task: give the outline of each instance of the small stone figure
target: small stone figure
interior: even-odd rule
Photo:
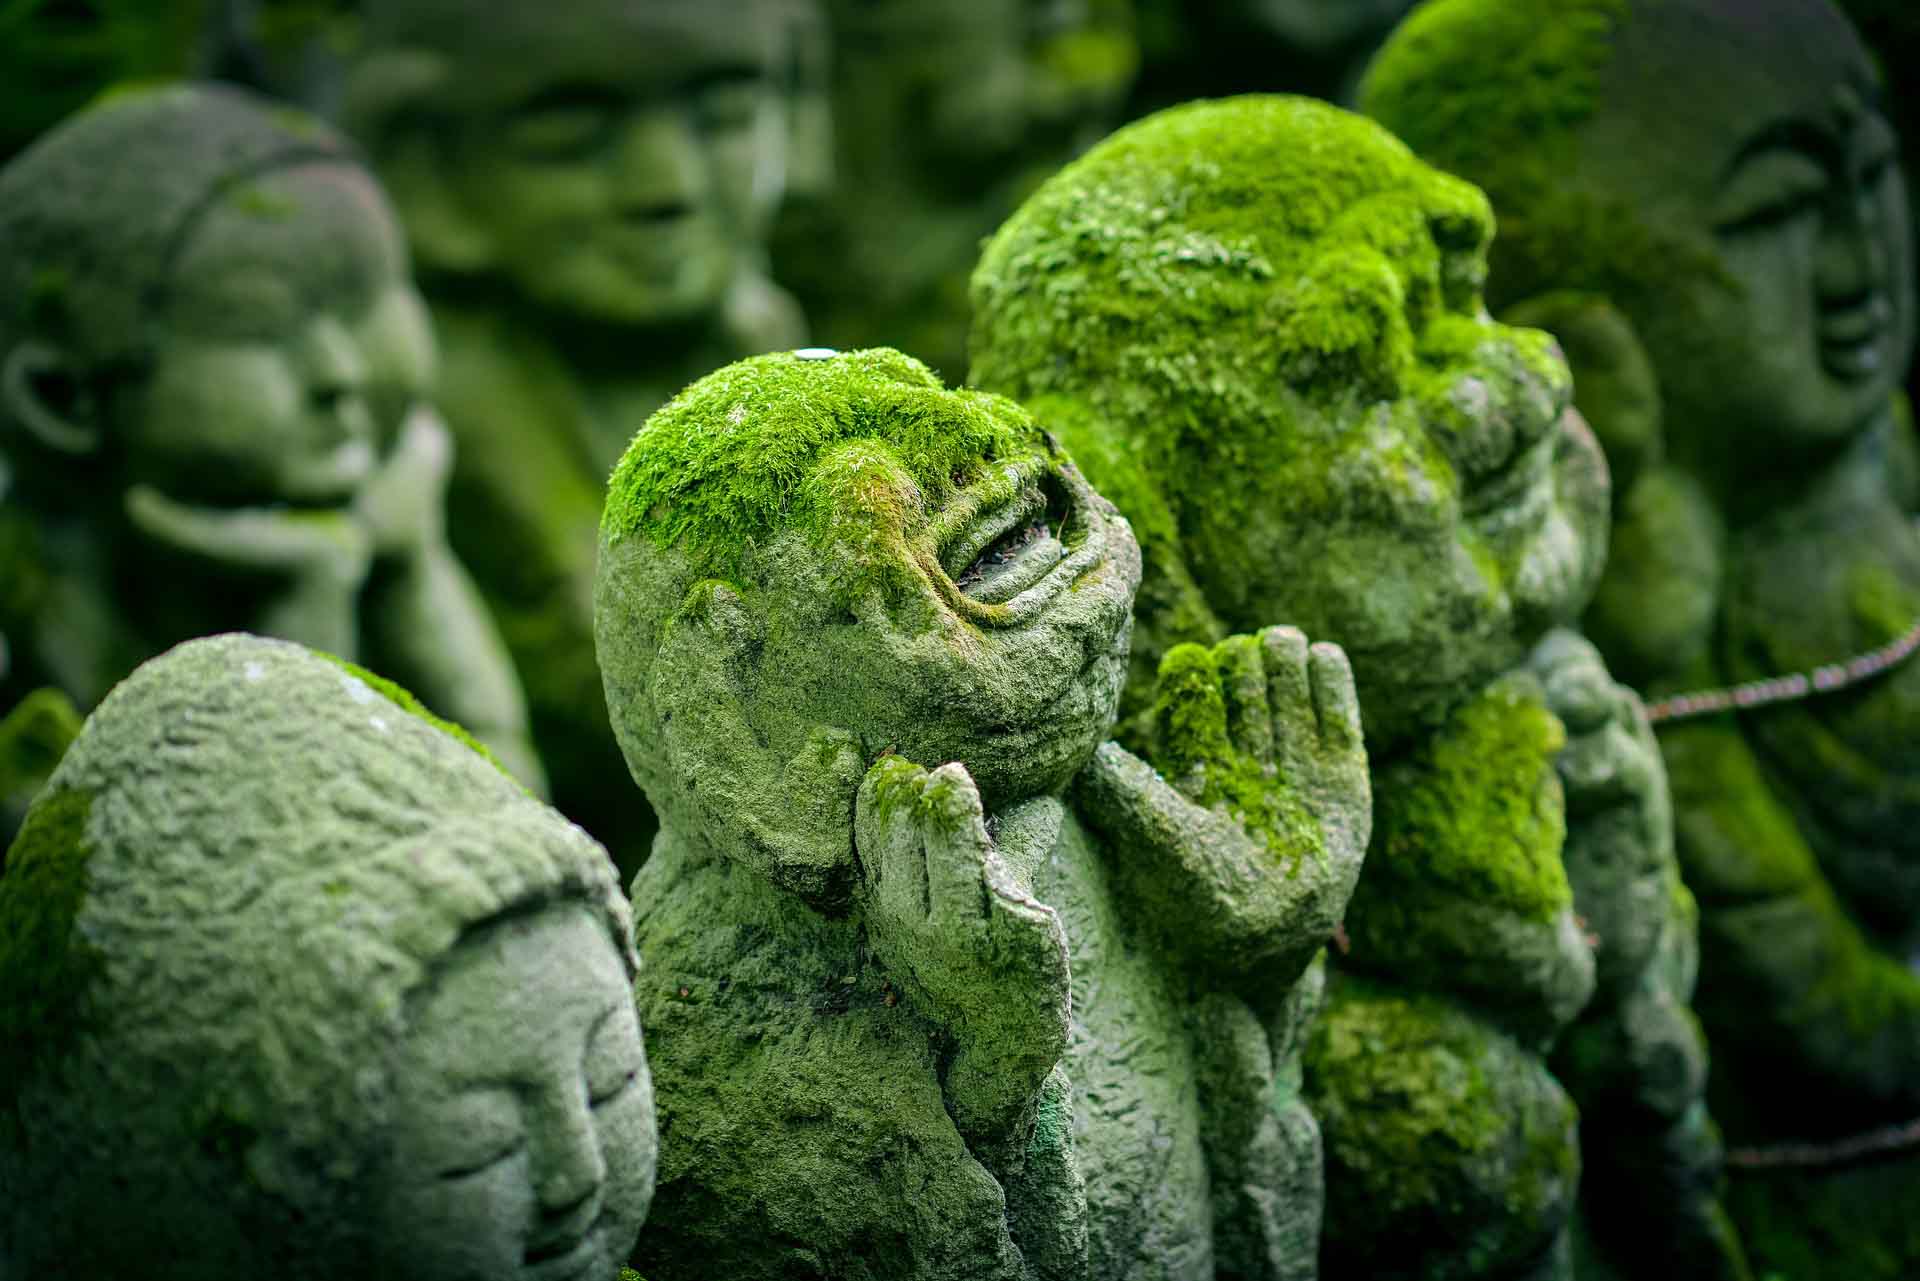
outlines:
[[[1597,962],[1586,929],[1620,926],[1601,946],[1600,982],[1626,975],[1681,1108],[1698,1101],[1702,1059],[1683,1001],[1692,942],[1671,857],[1664,773],[1635,699],[1613,683],[1591,646],[1556,626],[1578,613],[1599,574],[1607,527],[1607,475],[1592,437],[1569,407],[1569,373],[1547,335],[1492,324],[1480,303],[1493,220],[1479,191],[1423,165],[1376,125],[1311,99],[1251,97],[1171,109],[1119,132],[1043,187],[990,243],[975,278],[974,381],[1022,400],[1069,445],[1143,535],[1131,707],[1141,707],[1153,663],[1185,643],[1211,643],[1260,619],[1288,619],[1351,653],[1373,767],[1373,844],[1347,917],[1328,1008],[1308,1050],[1308,1086],[1326,1136],[1328,1205],[1321,1261],[1325,1276],[1566,1278],[1579,1160],[1574,1102],[1549,1070],[1544,1051],[1594,993]]]
[[[183,1281],[401,1276],[422,1281],[615,1276],[647,1212],[656,1144],[650,1080],[633,1002],[629,912],[604,851],[387,681],[286,642],[229,634],[189,642],[142,666],[97,707],[33,808],[0,876],[0,1254],[0,1273],[18,1277],[144,1275]]]
[[[1131,29],[1131,0],[935,0],[828,0],[833,32],[834,185],[822,200],[797,201],[775,228],[774,261],[777,277],[799,295],[818,338],[839,347],[896,344],[956,384],[965,371],[968,321],[966,283],[981,243],[1033,185],[1095,140],[1116,121],[1139,60]]]
[[[816,350],[744,361],[697,383],[649,421],[612,477],[603,536],[595,625],[614,724],[634,773],[661,811],[662,837],[632,887],[664,1135],[657,1221],[634,1263],[653,1281],[681,1278],[1310,1278],[1321,1202],[1318,1133],[1300,1098],[1298,1049],[1320,989],[1319,953],[1350,893],[1369,824],[1365,765],[1345,657],[1287,627],[1172,651],[1162,666],[1151,757],[1161,772],[1106,739],[1122,682],[1139,560],[1132,533],[1030,416],[1002,397],[948,390],[919,362],[885,349],[842,354]]]
[[[1914,264],[1907,193],[1873,61],[1830,0],[1438,0],[1408,20],[1369,75],[1365,105],[1429,159],[1486,186],[1502,224],[1492,301],[1562,334],[1586,409],[1619,477],[1611,560],[1586,625],[1613,665],[1670,713],[1710,712],[1663,726],[1661,740],[1673,781],[1679,858],[1702,909],[1700,1011],[1715,1050],[1715,1107],[1734,1145],[1728,1196],[1760,1270],[1807,1278],[1907,1276],[1920,1249],[1920,1157],[1890,1158],[1886,1130],[1913,1134],[1920,1109],[1920,666],[1886,667],[1920,624],[1920,473],[1912,427],[1897,393],[1914,345]],[[1645,1275],[1650,1216],[1685,1203],[1635,1161],[1610,1179],[1626,1214],[1615,1237],[1625,1275]],[[1848,1152],[1880,1151],[1872,1167],[1841,1173]],[[1621,1134],[1612,1111],[1596,1123]]]
[[[440,402],[459,444],[449,503],[455,544],[474,569],[528,684],[536,737],[556,784],[555,802],[607,843],[628,872],[644,857],[653,817],[634,795],[610,732],[593,655],[591,601],[599,515],[607,473],[650,413],[692,379],[734,358],[805,341],[799,309],[764,274],[766,228],[781,197],[788,139],[782,73],[796,0],[571,0],[505,5],[464,0],[372,0],[365,15],[364,56],[348,77],[346,116],[397,201],[432,303],[447,365]]]
[[[397,227],[378,188],[341,139],[312,119],[227,88],[184,86],[119,94],[72,119],[0,171],[0,452],[13,477],[0,499],[0,547],[10,582],[0,601],[13,667],[0,681],[0,707],[41,685],[58,686],[85,710],[140,661],[186,637],[241,627],[367,661],[412,684],[435,709],[465,722],[530,786],[544,786],[512,664],[479,596],[446,541],[442,500],[451,444],[425,400],[435,351]]]

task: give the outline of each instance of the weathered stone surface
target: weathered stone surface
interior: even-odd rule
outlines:
[[[890,345],[911,352],[956,385],[966,369],[967,281],[981,243],[1027,191],[1116,122],[1140,58],[1133,34],[1133,0],[1090,0],[1065,6],[1029,0],[826,0],[835,43],[831,84],[834,132],[832,185],[785,212],[776,227],[772,258],[778,278],[800,296],[818,340],[843,348]]]
[[[1607,533],[1607,480],[1594,440],[1569,406],[1569,372],[1546,335],[1491,323],[1480,301],[1493,220],[1480,192],[1421,163],[1379,127],[1318,102],[1253,97],[1173,109],[1121,131],[1039,190],[990,243],[975,278],[974,381],[1022,399],[1050,424],[1141,532],[1144,566],[1129,706],[1143,706],[1155,666],[1182,645],[1279,619],[1336,640],[1351,653],[1372,761],[1376,822],[1323,1023],[1307,1056],[1307,1091],[1327,1126],[1328,1202],[1323,1271],[1385,1277],[1565,1277],[1579,1160],[1574,1107],[1545,1062],[1545,1049],[1596,991],[1596,955],[1576,912],[1630,916],[1668,835],[1664,779],[1635,707],[1581,641],[1548,630],[1579,612],[1598,577]],[[1588,875],[1589,848],[1629,862],[1633,876]]]
[[[556,781],[556,803],[603,839],[629,874],[645,856],[655,820],[632,788],[609,730],[592,648],[592,590],[597,526],[607,473],[648,415],[693,378],[742,355],[803,343],[806,329],[796,304],[764,274],[766,228],[782,196],[790,139],[792,34],[816,29],[795,20],[800,0],[579,0],[504,7],[467,0],[378,0],[367,7],[362,53],[348,77],[344,117],[394,194],[430,298],[445,354],[442,407],[459,446],[448,503],[455,541],[483,588],[527,683],[536,735]]]
[[[1920,537],[1915,536],[1911,429],[1894,397],[1910,361],[1914,331],[1913,250],[1897,146],[1869,55],[1829,0],[1582,0],[1574,5],[1440,0],[1411,17],[1370,72],[1365,105],[1429,159],[1486,186],[1502,224],[1489,296],[1564,335],[1581,400],[1620,477],[1609,568],[1587,622],[1610,662],[1651,697],[1809,671],[1887,644],[1920,618]],[[1920,981],[1909,967],[1920,925],[1915,733],[1920,671],[1908,666],[1843,694],[1674,725],[1660,735],[1673,782],[1679,860],[1702,911],[1700,1009],[1713,1043],[1716,1109],[1740,1144],[1833,1137],[1920,1114]],[[1593,1189],[1624,1205],[1595,1234],[1632,1272],[1684,1256],[1698,1275],[1740,1276],[1707,1192],[1717,1145],[1642,1126],[1643,1151],[1617,1146],[1622,1168]],[[1686,1038],[1676,1025],[1686,986],[1669,984],[1667,1052],[1632,1050],[1662,1004],[1655,986],[1620,986],[1611,1026],[1577,1036],[1567,1047],[1612,1097],[1635,1071],[1659,1094]],[[1770,1229],[1755,1264],[1799,1271]],[[1886,1275],[1829,1252],[1830,1276]],[[1685,979],[1692,946],[1680,940],[1660,948],[1681,953],[1668,971]],[[1674,1097],[1643,1120],[1674,1116]]]
[[[534,788],[545,784],[527,736],[524,699],[497,631],[446,538],[443,501],[450,449],[447,433],[426,403],[435,348],[394,221],[379,190],[340,137],[308,117],[227,88],[192,85],[119,93],[64,124],[0,171],[0,467],[13,474],[0,494],[1,627],[13,665],[0,676],[0,706],[41,685],[55,685],[86,709],[139,661],[186,637],[237,627],[276,635],[368,662],[415,687],[434,708],[467,724]]]
[[[36,802],[0,876],[0,1215],[0,1270],[16,1276],[101,1275],[130,1267],[180,1278],[388,1276],[521,1277],[529,1259],[577,1253],[584,1270],[612,1275],[647,1212],[656,1153],[651,1088],[631,995],[630,915],[603,850],[379,678],[287,643],[234,634],[190,642],[142,666],[97,707]]]
[[[1132,532],[1029,414],[999,396],[948,391],[918,362],[881,350],[750,359],[703,379],[652,418],[614,473],[605,514],[595,622],[610,709],[634,775],[661,808],[663,836],[632,887],[663,1133],[659,1213],[634,1262],[651,1277],[1104,1278],[1310,1277],[1320,1201],[1318,1133],[1300,1095],[1299,1042],[1321,986],[1312,962],[1349,896],[1370,821],[1352,682],[1340,651],[1283,628],[1168,653],[1148,719],[1146,760],[1104,740],[1120,695],[1139,560]]]

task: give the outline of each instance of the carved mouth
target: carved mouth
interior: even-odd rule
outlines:
[[[530,1247],[525,1252],[526,1275],[536,1281],[568,1281],[582,1275],[599,1261],[597,1226],[581,1235]]]
[[[1888,342],[1892,328],[1891,304],[1883,297],[1876,297],[1864,304],[1823,316],[1817,332],[1820,363],[1825,371],[1837,380],[1850,382],[1870,379],[1882,373],[1889,360]]]

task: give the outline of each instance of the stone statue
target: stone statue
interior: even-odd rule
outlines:
[[[835,183],[824,199],[797,201],[777,227],[773,257],[778,278],[800,296],[818,338],[842,348],[889,344],[912,352],[954,383],[966,371],[967,278],[985,238],[1033,185],[1098,137],[1116,120],[1138,62],[1129,0],[829,0],[834,42]]]
[[[782,190],[789,133],[781,76],[796,0],[571,0],[504,6],[467,0],[370,0],[365,17],[364,55],[349,73],[345,114],[396,199],[432,302],[446,367],[441,404],[460,446],[449,499],[455,543],[479,579],[527,682],[536,736],[556,783],[555,803],[605,841],[628,872],[644,857],[653,816],[635,797],[608,727],[592,646],[591,601],[598,521],[607,473],[648,415],[693,378],[742,355],[804,342],[801,314],[764,273],[762,243]]]
[[[1679,859],[1702,909],[1700,1011],[1715,1050],[1715,1106],[1734,1146],[1729,1196],[1760,1270],[1811,1278],[1903,1276],[1920,1250],[1920,1158],[1882,1159],[1869,1170],[1822,1169],[1920,1115],[1920,669],[1887,666],[1911,645],[1920,609],[1920,465],[1900,387],[1914,344],[1914,265],[1906,189],[1872,60],[1829,0],[1587,0],[1566,4],[1438,0],[1407,21],[1368,76],[1366,107],[1428,158],[1486,186],[1503,228],[1492,274],[1494,304],[1560,332],[1586,409],[1618,476],[1611,560],[1586,624],[1616,670],[1677,716],[1660,734],[1674,786]],[[1619,1170],[1617,1194],[1638,1217],[1642,1198],[1668,1194],[1636,1169]]]
[[[1664,774],[1638,704],[1565,622],[1577,614],[1598,578],[1607,534],[1607,477],[1593,438],[1569,407],[1569,373],[1547,335],[1492,324],[1480,304],[1493,219],[1479,191],[1422,164],[1374,124],[1307,98],[1249,97],[1172,109],[1122,130],[1040,189],[989,244],[975,279],[974,382],[1020,399],[1060,437],[1141,534],[1143,565],[1128,708],[1143,708],[1156,661],[1264,620],[1289,620],[1348,649],[1366,726],[1375,806],[1371,850],[1347,917],[1328,1008],[1308,1050],[1307,1080],[1328,1148],[1325,1276],[1566,1278],[1579,1164],[1575,1106],[1544,1052],[1598,991],[1618,1072],[1638,1087],[1640,1056],[1662,1055],[1661,1102],[1677,1126],[1696,1125],[1704,1060],[1684,1003],[1694,938],[1672,859]],[[1133,710],[1122,741],[1141,733]]]
[[[655,1165],[651,1085],[633,1001],[629,914],[604,851],[392,684],[287,642],[227,634],[189,642],[142,666],[97,707],[31,811],[0,876],[0,1261],[8,1277],[103,1276],[131,1272],[183,1281],[361,1276],[420,1278],[614,1277],[646,1214]]]
[[[614,724],[635,776],[660,808],[662,836],[632,887],[643,972],[638,1006],[654,1037],[664,1141],[656,1219],[634,1263],[649,1277],[873,1279],[1311,1277],[1321,1194],[1318,1136],[1299,1094],[1299,1048],[1320,989],[1319,953],[1351,892],[1369,823],[1366,771],[1344,655],[1284,627],[1169,651],[1161,668],[1148,761],[1105,741],[1122,684],[1139,559],[1132,532],[1024,411],[1001,397],[945,390],[927,367],[888,349],[839,354],[818,350],[746,360],[697,383],[648,422],[611,478],[597,591],[596,634]]]
[[[368,661],[417,687],[430,705],[469,724],[529,786],[545,785],[527,734],[524,700],[503,644],[446,536],[442,501],[451,443],[426,402],[435,351],[395,223],[378,188],[341,140],[314,120],[226,88],[185,86],[122,93],[72,119],[0,171],[0,452],[14,475],[0,499],[0,548],[7,560],[0,629],[12,646],[0,708],[40,685],[55,685],[86,709],[141,660],[188,636],[241,627]]]

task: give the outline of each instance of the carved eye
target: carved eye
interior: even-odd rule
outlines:
[[[525,1148],[525,1139],[522,1135],[505,1146],[491,1151],[483,1157],[469,1161],[463,1161],[440,1171],[438,1177],[444,1181],[452,1181],[474,1176],[516,1156]]]
[[[628,1092],[638,1080],[638,1068],[629,1070],[612,1082],[610,1086],[590,1092],[589,1103],[596,1108],[613,1101]]]

